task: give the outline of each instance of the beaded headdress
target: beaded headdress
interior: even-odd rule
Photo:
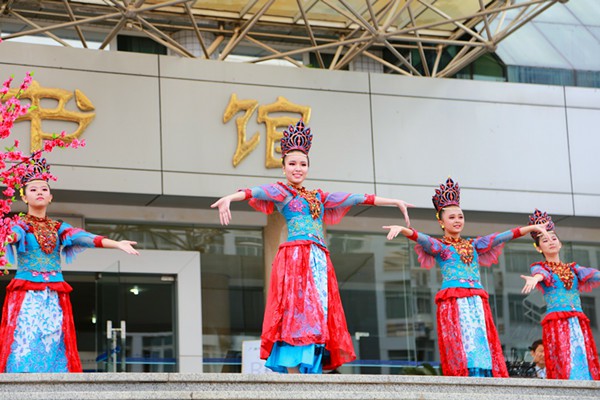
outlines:
[[[439,188],[435,190],[435,194],[432,198],[433,205],[438,213],[443,208],[449,206],[460,206],[460,188],[458,183],[456,183],[449,177],[446,182],[446,184],[440,184]]]
[[[23,186],[24,186],[31,181],[38,180],[48,181],[50,177],[50,166],[47,162],[45,158],[41,158],[34,153],[28,160],[23,162],[26,166],[27,170],[22,177],[21,182]]]
[[[546,212],[542,212],[536,208],[533,214],[534,215],[530,215],[528,225],[536,225],[548,223],[546,227],[547,232],[554,231],[555,226],[553,222],[551,217]],[[534,240],[542,233],[534,231],[530,233]]]
[[[283,131],[283,136],[281,140],[281,150],[282,156],[285,156],[288,152],[296,150],[304,153],[308,155],[308,153],[311,147],[312,138],[311,129],[305,125],[301,118],[294,127],[294,125],[289,125],[288,129]]]

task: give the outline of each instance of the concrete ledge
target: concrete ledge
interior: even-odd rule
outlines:
[[[128,374],[0,374],[0,399],[220,399],[395,399],[449,400],[468,399],[508,399],[512,400],[529,399],[600,399],[600,382],[523,379],[499,379],[378,375],[278,375],[202,374],[132,373]]]

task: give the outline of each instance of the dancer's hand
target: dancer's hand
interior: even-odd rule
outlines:
[[[221,198],[211,205],[211,208],[218,208],[220,221],[221,225],[227,225],[230,223],[232,216],[231,217],[230,205],[231,201],[229,197],[230,196],[226,196]]]
[[[122,240],[118,242],[117,247],[119,249],[129,254],[135,255],[139,255],[139,251],[134,248],[133,245],[137,245],[137,242],[133,241],[126,240]]]
[[[411,208],[415,207],[414,205],[406,202],[402,200],[398,200],[397,208],[398,207],[399,208],[403,215],[406,222],[407,227],[410,227],[410,221],[408,213],[408,208]]]
[[[531,292],[543,278],[543,276],[539,274],[534,275],[536,276],[529,276],[521,275],[520,277],[524,279],[526,281],[525,285],[522,290],[522,294],[527,294]]]
[[[399,235],[398,234],[402,233],[404,229],[408,229],[404,227],[397,225],[392,225],[390,226],[385,226],[381,227],[384,229],[388,229],[389,231],[387,235],[387,240],[391,240],[397,237]]]
[[[531,225],[533,226],[533,230],[538,232],[548,240],[552,240],[551,239],[548,232],[546,228],[549,223],[548,221],[547,223],[541,224]]]

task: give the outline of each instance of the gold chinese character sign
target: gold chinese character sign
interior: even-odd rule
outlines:
[[[244,115],[236,119],[237,132],[238,138],[236,150],[233,157],[234,168],[257,147],[260,141],[260,137],[258,132],[254,133],[251,139],[247,141],[247,124],[255,110],[258,108],[257,122],[265,124],[267,137],[266,142],[266,147],[265,164],[266,168],[277,168],[281,166],[280,158],[276,157],[276,153],[281,153],[281,148],[278,144],[283,134],[277,128],[286,128],[291,124],[295,124],[300,117],[308,124],[310,119],[311,112],[311,108],[308,106],[297,105],[289,101],[284,97],[278,96],[276,102],[270,104],[258,106],[258,100],[239,100],[236,94],[232,94],[228,104],[223,115],[223,122],[226,123],[236,114],[241,111],[245,111]],[[287,116],[272,117],[273,113],[293,113],[300,116],[293,117]]]
[[[75,138],[79,138],[95,117],[94,106],[84,93],[77,89],[74,93],[63,89],[41,87],[37,81],[33,81],[29,88],[21,95],[20,99],[27,99],[31,101],[31,110],[25,115],[15,121],[20,121],[27,120],[31,121],[31,127],[30,131],[31,141],[30,150],[32,152],[42,149],[43,141],[53,139],[57,132],[44,132],[42,128],[42,121],[47,120],[53,120],[77,123],[77,129],[73,132],[67,133],[63,140],[69,142]],[[46,99],[56,100],[58,103],[56,108],[45,108],[41,106],[41,100]],[[74,94],[77,107],[81,112],[77,112],[65,109],[66,104],[73,98]],[[8,97],[15,95],[18,90],[14,89],[8,92]]]

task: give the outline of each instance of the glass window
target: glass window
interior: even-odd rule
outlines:
[[[578,0],[576,1],[571,1],[565,4],[564,5],[560,4],[561,7],[565,7],[581,22],[586,25],[597,26],[599,25],[598,21],[600,21],[600,3],[596,0]],[[559,6],[557,3],[553,8]]]
[[[535,26],[554,47],[567,59],[574,69],[579,70],[600,70],[600,43],[589,31],[584,25],[567,25],[561,24],[536,22]]]
[[[499,43],[496,53],[506,65],[530,66],[572,70],[573,66],[544,36],[535,26],[531,23],[523,26],[504,40]]]
[[[598,321],[596,309],[596,302],[594,297],[586,296],[581,296],[581,304],[583,312],[590,320],[590,325],[592,329],[598,329],[597,321]]]
[[[505,247],[504,256],[505,268],[506,272],[512,272],[526,274],[529,272],[531,264],[543,260],[537,252],[536,252],[531,244],[519,243],[512,243]]]
[[[413,242],[401,237],[388,242],[383,234],[334,231],[328,230],[329,249],[335,270],[348,326],[360,364],[343,366],[340,372],[386,374],[405,373],[425,363],[438,365],[435,296],[441,285],[441,274],[438,266],[430,270],[422,269],[417,261]],[[241,344],[243,340],[260,338],[264,308],[264,265],[261,230],[225,229],[195,227],[128,225],[89,223],[88,229],[98,232],[105,230],[109,236],[114,237],[110,230],[114,229],[125,237],[132,237],[132,233],[139,235],[141,248],[154,246],[202,249],[202,287],[205,372],[239,372]],[[541,323],[546,310],[542,293],[537,290],[526,296],[520,293],[524,282],[520,275],[528,273],[530,264],[541,259],[529,241],[525,239],[507,243],[497,266],[481,269],[483,284],[490,295],[489,302],[506,356],[522,353],[534,340],[541,338]],[[600,244],[563,243],[564,258],[597,268],[600,257]],[[600,289],[582,295],[582,308],[591,321],[596,341],[600,343],[598,324],[600,317]]]
[[[507,68],[508,82],[514,82],[555,85],[566,86],[575,86],[575,71],[568,69],[561,69],[519,66],[509,65]]]

